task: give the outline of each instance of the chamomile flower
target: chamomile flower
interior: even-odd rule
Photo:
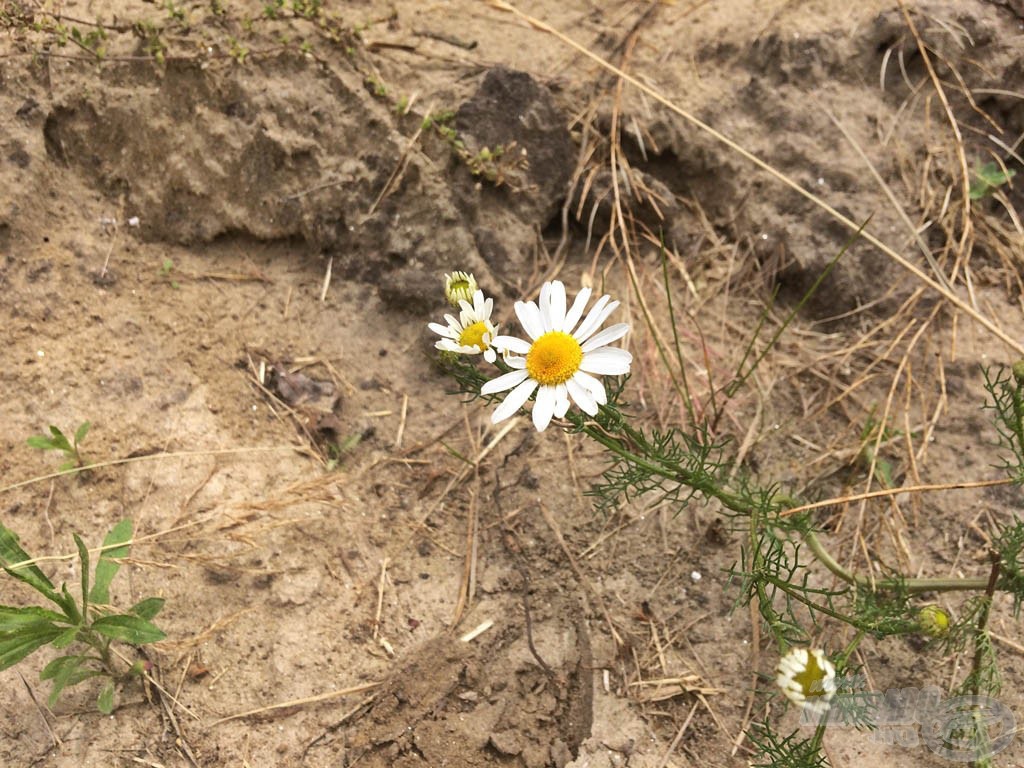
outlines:
[[[473,274],[462,271],[456,271],[445,276],[445,296],[452,307],[459,308],[463,301],[467,302],[472,301],[478,288],[478,284]]]
[[[628,351],[608,345],[624,336],[630,328],[626,323],[616,324],[598,332],[601,325],[620,304],[604,294],[580,323],[591,294],[590,288],[582,288],[568,311],[564,284],[559,280],[542,285],[538,304],[533,302],[516,302],[515,312],[531,341],[509,336],[496,336],[492,345],[507,354],[505,361],[513,370],[484,384],[480,393],[490,394],[511,390],[492,415],[492,422],[497,423],[513,415],[537,392],[532,412],[533,423],[539,432],[545,430],[553,417],[564,417],[570,405],[570,398],[583,411],[592,416],[598,413],[599,406],[608,402],[603,383],[593,375],[620,375],[628,373],[632,358]]]
[[[792,648],[778,663],[776,682],[788,698],[811,713],[820,717],[826,713],[836,689],[835,678],[835,668],[820,649]]]
[[[485,299],[482,291],[476,289],[472,296],[473,304],[463,299],[459,303],[461,310],[458,318],[448,314],[444,315],[448,326],[430,322],[427,327],[444,338],[436,342],[435,347],[440,350],[462,354],[482,354],[487,361],[493,363],[497,357],[492,345],[498,329],[490,320],[493,307],[493,299],[489,298]]]

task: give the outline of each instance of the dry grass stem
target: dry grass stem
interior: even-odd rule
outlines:
[[[513,13],[535,28],[551,35],[573,48],[602,67],[635,87],[685,120],[714,138],[823,210],[830,216],[853,232],[861,231],[861,237],[876,247],[897,264],[973,319],[1019,354],[1024,356],[1024,344],[1006,332],[994,321],[983,315],[968,302],[944,287],[856,222],[842,214],[821,198],[805,189],[795,181],[676,104],[655,89],[639,80],[544,22],[518,9],[504,0],[488,0],[489,5],[499,10]],[[620,213],[620,226],[625,232],[625,222]],[[613,182],[617,184],[617,179],[613,173]]]
[[[375,689],[383,685],[383,681],[376,681],[362,684],[318,695],[291,700],[246,711],[218,719],[207,725],[211,728],[229,721],[261,715],[275,711],[327,701]]]

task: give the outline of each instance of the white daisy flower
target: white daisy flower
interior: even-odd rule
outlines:
[[[778,663],[776,682],[789,699],[814,715],[820,717],[826,713],[836,689],[835,676],[835,668],[820,649],[792,648]]]
[[[494,423],[504,420],[519,410],[536,390],[536,399],[532,412],[533,422],[539,432],[545,430],[553,417],[563,417],[569,408],[570,398],[588,415],[595,416],[607,397],[603,384],[594,375],[620,375],[628,373],[632,358],[628,351],[608,345],[624,336],[630,328],[627,323],[619,323],[597,332],[600,326],[620,304],[605,294],[596,302],[584,320],[579,322],[591,295],[590,288],[583,288],[567,312],[565,285],[559,280],[542,285],[538,305],[533,302],[516,302],[515,311],[531,342],[509,336],[497,336],[491,343],[507,354],[506,363],[514,370],[488,382],[481,389],[482,395],[511,390],[491,416]]]
[[[493,308],[493,298],[485,299],[482,291],[476,289],[472,296],[473,304],[463,299],[459,303],[461,310],[458,319],[449,314],[444,315],[448,326],[430,322],[427,327],[444,338],[436,342],[435,347],[440,350],[463,354],[482,354],[487,361],[493,363],[497,357],[492,345],[498,329],[490,320]]]
[[[461,271],[456,271],[445,276],[445,295],[452,307],[459,308],[462,301],[468,302],[472,300],[478,288],[477,282],[472,273]]]

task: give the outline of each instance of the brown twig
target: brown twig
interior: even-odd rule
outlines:
[[[917,493],[991,487],[1012,484],[1013,480],[1009,478],[995,480],[952,483],[929,484],[885,489],[875,491],[832,498],[788,509],[780,513],[780,517],[785,517],[811,510],[833,506],[850,502],[897,495],[904,493]]]

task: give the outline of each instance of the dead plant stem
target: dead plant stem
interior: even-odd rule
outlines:
[[[496,9],[514,14],[535,28],[552,35],[607,70],[613,73],[688,122],[700,129],[824,211],[834,219],[855,232],[860,228],[858,224],[818,196],[805,189],[801,185],[720,132],[677,105],[657,90],[625,72],[555,28],[538,19],[523,12],[504,0],[488,0],[489,4]],[[970,304],[929,276],[922,270],[869,232],[863,231],[862,237],[884,253],[892,260],[959,309],[968,314],[977,322],[1019,354],[1024,355],[1024,343],[1012,337],[993,321],[983,315]]]

